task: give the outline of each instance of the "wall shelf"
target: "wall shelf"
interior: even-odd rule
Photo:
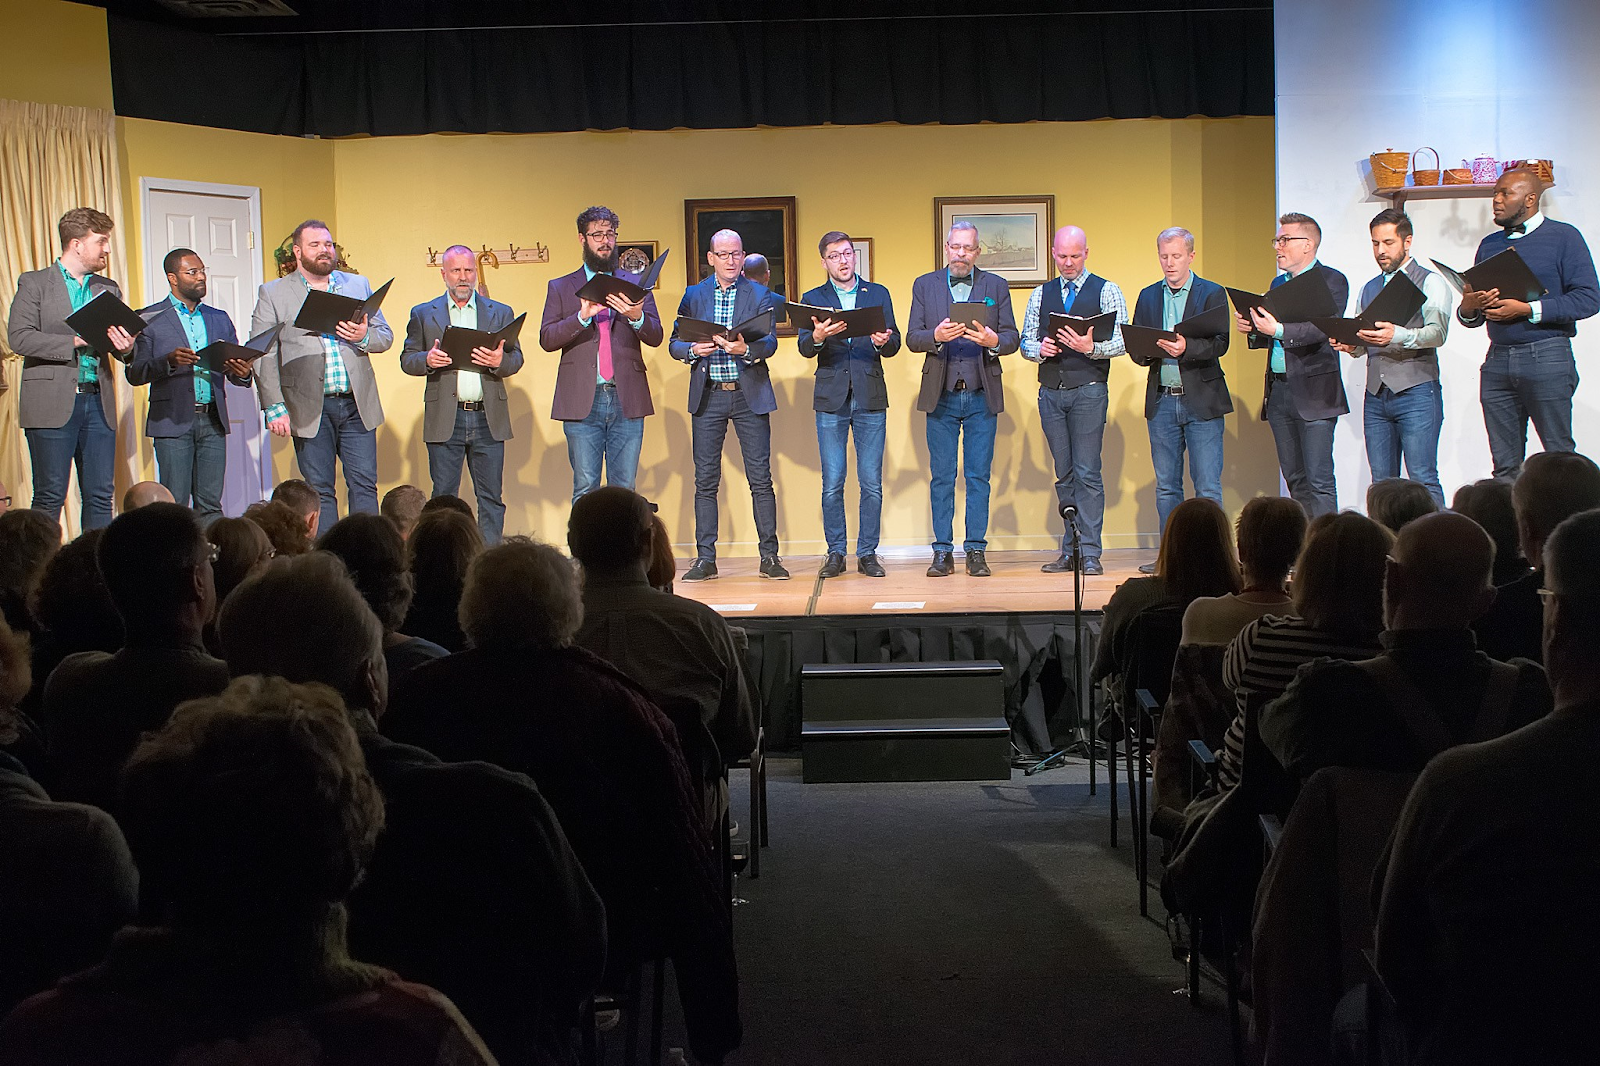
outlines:
[[[1400,209],[1408,199],[1429,199],[1486,198],[1492,196],[1495,184],[1481,184],[1418,186],[1406,186],[1375,189],[1374,193],[1377,197],[1390,200]],[[1543,183],[1544,190],[1552,188],[1554,183]]]

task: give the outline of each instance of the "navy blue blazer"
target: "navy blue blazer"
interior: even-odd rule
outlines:
[[[1205,338],[1188,338],[1184,354],[1178,361],[1186,404],[1199,418],[1210,419],[1232,412],[1233,406],[1219,358],[1228,351],[1232,333],[1231,318],[1218,335]],[[1190,318],[1218,306],[1225,306],[1229,303],[1224,287],[1192,274],[1192,282],[1183,318]],[[1163,290],[1167,285],[1164,280],[1144,288],[1137,298],[1133,321],[1135,325],[1161,329],[1164,319]],[[1149,419],[1155,416],[1159,398],[1160,360],[1146,365],[1130,351],[1130,358],[1136,363],[1149,366],[1144,416]]]
[[[765,360],[776,352],[776,333],[755,340],[747,339],[748,353],[741,361],[739,377],[740,389],[753,413],[764,414],[776,410],[776,401]],[[671,357],[691,365],[687,410],[693,415],[700,412],[709,377],[709,358],[693,356],[690,342],[679,339],[676,319],[668,346]],[[758,315],[764,309],[778,302],[780,314],[782,298],[760,284],[742,277],[738,280],[733,319],[736,325]],[[715,316],[715,293],[716,279],[714,275],[685,290],[676,317],[713,321]]]
[[[871,338],[867,336],[845,339],[836,337],[827,339],[820,351],[814,344],[812,330],[804,329],[798,335],[798,350],[803,357],[817,359],[813,406],[815,411],[837,413],[845,406],[853,392],[862,409],[872,411],[887,410],[888,399],[881,359],[894,356],[901,348],[901,335],[896,325],[891,296],[885,286],[862,280],[855,307],[882,306],[886,324],[891,336],[880,349],[874,350]],[[843,308],[831,281],[805,293],[799,302],[810,305]]]
[[[189,347],[190,341],[176,310],[166,298],[141,310],[141,316],[151,316],[146,327],[138,336],[126,369],[129,384],[151,386],[145,434],[153,438],[183,437],[190,431],[195,414],[194,376],[197,372],[208,376],[220,431],[228,433],[227,399],[224,373],[208,370],[200,363],[187,367],[174,367],[167,357],[174,349]],[[225,342],[238,343],[235,327],[227,313],[203,302],[199,305],[207,333],[207,343]],[[251,378],[233,379],[235,385],[249,386]]]
[[[1325,334],[1313,324],[1282,322],[1287,384],[1299,417],[1306,420],[1317,420],[1338,417],[1349,412],[1339,355],[1331,346]],[[1344,315],[1348,302],[1349,288],[1347,278],[1339,271],[1318,262],[1311,268],[1321,271],[1331,293],[1333,308],[1330,315]],[[1268,400],[1273,384],[1270,355],[1266,365],[1261,419],[1266,421]],[[1271,339],[1253,331],[1246,336],[1249,348],[1271,348]],[[1287,275],[1279,274],[1272,280],[1273,289],[1287,280]]]

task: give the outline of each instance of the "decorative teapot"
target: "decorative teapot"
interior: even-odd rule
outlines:
[[[1502,171],[1501,163],[1493,157],[1485,154],[1481,155],[1470,161],[1464,160],[1464,165],[1471,170],[1473,184],[1492,184],[1496,183]]]

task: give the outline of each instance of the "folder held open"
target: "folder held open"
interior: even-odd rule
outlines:
[[[526,312],[498,331],[492,333],[458,326],[449,326],[439,342],[439,347],[452,357],[451,369],[482,373],[489,369],[471,361],[473,349],[481,347],[492,350],[503,340],[508,344],[515,343],[526,318]]]
[[[635,281],[627,275],[596,274],[577,291],[577,297],[599,304],[605,304],[610,294],[617,293],[630,303],[637,303],[643,300],[649,291],[656,287],[662,268],[670,250],[666,249],[654,259],[647,271]]]
[[[1463,294],[1469,288],[1476,290],[1498,289],[1502,298],[1530,302],[1542,299],[1548,292],[1531,270],[1515,248],[1509,248],[1464,271],[1458,271],[1436,260],[1432,261],[1443,277],[1458,293]]]
[[[211,372],[225,373],[223,364],[232,359],[239,359],[251,363],[265,355],[271,347],[284,325],[280,323],[240,344],[222,341],[211,343],[197,353],[200,362]]]
[[[773,331],[775,321],[774,309],[770,308],[728,329],[713,322],[686,317],[677,318],[675,329],[677,339],[691,343],[708,343],[719,336],[729,340],[742,335],[747,342],[762,339]]]
[[[367,297],[359,299],[314,288],[310,288],[293,324],[296,328],[319,334],[332,334],[340,322],[354,322],[370,316],[378,310],[394,279],[391,279]]]
[[[1425,303],[1425,296],[1420,288],[1403,272],[1391,279],[1356,318],[1318,317],[1311,320],[1314,325],[1332,339],[1351,346],[1360,347],[1368,345],[1358,337],[1359,331],[1375,329],[1380,321],[1403,326],[1415,316]]]
[[[844,322],[847,327],[843,333],[834,336],[840,340],[871,335],[885,330],[887,326],[881,305],[872,305],[846,310],[829,307],[796,303],[786,303],[785,308],[788,317],[797,330],[812,330],[815,322],[829,321]]]
[[[1040,339],[1056,338],[1058,330],[1065,328],[1076,334],[1091,334],[1093,343],[1103,343],[1110,340],[1117,323],[1115,312],[1106,312],[1086,318],[1068,314],[1052,312],[1048,317],[1048,322],[1042,321],[1040,325]]]
[[[145,318],[108,290],[104,290],[78,310],[63,319],[91,349],[104,354],[115,354],[108,336],[110,327],[119,326],[136,336],[145,329],[149,321],[170,308],[170,303]]]

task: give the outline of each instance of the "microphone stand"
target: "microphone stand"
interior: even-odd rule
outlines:
[[[1073,570],[1073,630],[1074,690],[1078,710],[1088,706],[1088,723],[1089,789],[1091,796],[1096,793],[1095,755],[1096,723],[1092,695],[1085,696],[1090,691],[1084,677],[1082,629],[1083,597],[1083,560],[1075,505],[1069,503],[1061,506],[1061,514],[1068,528],[1071,548],[1068,560]],[[1024,771],[1024,776],[1030,776],[1060,764],[1078,746],[1075,742],[1057,749]]]

